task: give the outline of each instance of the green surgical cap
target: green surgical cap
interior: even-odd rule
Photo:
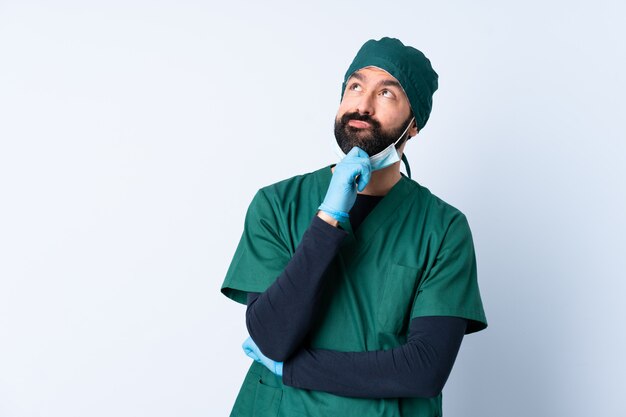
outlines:
[[[365,67],[374,66],[384,70],[397,79],[403,88],[407,96],[419,130],[424,127],[429,117],[432,107],[432,96],[438,87],[438,75],[433,69],[430,62],[422,52],[410,46],[406,46],[398,39],[385,37],[377,41],[373,39],[368,41],[361,47],[345,75],[342,86],[341,99],[345,90],[347,81],[354,72]]]

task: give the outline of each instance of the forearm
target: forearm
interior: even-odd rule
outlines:
[[[264,354],[273,360],[284,361],[296,351],[310,328],[324,283],[323,279],[326,270],[337,253],[341,242],[348,233],[332,226],[316,215],[305,233],[292,258],[276,281],[263,293],[249,293],[246,314],[246,324],[250,335]]]
[[[467,320],[455,317],[420,317],[412,319],[407,343],[396,348],[384,351],[356,352],[345,352],[317,349],[300,349],[294,356],[284,363],[283,374],[283,381],[286,385],[298,388],[328,392],[341,396],[369,398],[422,397],[434,397],[440,393],[449,375],[457,355],[465,331]]]

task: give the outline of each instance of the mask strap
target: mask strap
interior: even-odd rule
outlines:
[[[394,145],[396,148],[396,150],[399,146],[398,143],[402,140],[409,129],[412,123],[415,119],[414,117],[413,117],[407,126],[404,131],[400,136],[395,142]],[[401,143],[400,144],[401,146]]]
[[[403,151],[402,157],[401,159],[405,166],[407,172],[408,178],[411,178],[411,172],[409,163],[405,153]],[[401,137],[402,138],[406,133],[411,125],[411,124],[415,119],[415,117],[413,117],[409,123],[409,124],[405,130]]]
[[[406,156],[403,152],[402,156],[401,160],[402,160],[405,166],[407,172],[408,178],[411,178],[411,172],[407,157]]]

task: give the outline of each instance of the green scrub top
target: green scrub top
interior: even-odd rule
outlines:
[[[386,350],[406,343],[410,318],[422,316],[454,316],[469,319],[467,334],[487,328],[477,280],[475,255],[470,228],[464,215],[413,180],[403,176],[375,207],[354,233],[348,221],[340,224],[349,234],[342,242],[339,252],[326,272],[324,293],[316,320],[309,333],[310,348],[329,349],[348,352]],[[249,206],[242,236],[221,288],[223,294],[242,304],[246,304],[246,292],[264,292],[281,273],[293,255],[327,191],[332,176],[331,165],[314,172],[294,177],[260,189]],[[368,399],[343,397],[324,392],[299,389],[283,385],[282,380],[257,362],[253,362],[244,381],[232,411],[231,417],[397,417],[401,416],[428,417],[441,415],[441,394],[432,398],[398,398]]]

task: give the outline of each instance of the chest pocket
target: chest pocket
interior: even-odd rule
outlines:
[[[398,264],[391,264],[388,269],[382,289],[380,300],[378,307],[377,322],[379,333],[395,335],[400,335],[406,332],[410,318],[410,311],[421,276],[422,272],[420,268],[406,266]]]

